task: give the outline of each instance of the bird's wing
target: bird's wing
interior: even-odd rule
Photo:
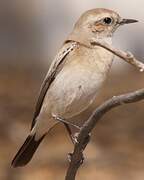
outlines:
[[[42,84],[39,95],[36,106],[34,115],[31,127],[31,129],[33,128],[36,122],[36,118],[39,114],[43,103],[43,101],[48,90],[51,84],[62,67],[61,66],[65,59],[68,54],[75,49],[78,45],[78,43],[76,42],[66,42],[60,50],[52,63],[48,72]]]

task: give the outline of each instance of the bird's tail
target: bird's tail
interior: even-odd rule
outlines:
[[[40,139],[36,140],[35,139],[35,135],[29,135],[26,139],[24,143],[15,156],[12,162],[12,166],[14,167],[18,167],[26,165],[32,158],[39,145],[45,136],[44,134]]]

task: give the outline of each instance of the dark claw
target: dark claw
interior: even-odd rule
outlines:
[[[79,134],[80,133],[74,133],[76,134],[72,135],[72,138],[74,145],[79,143],[77,139]]]
[[[72,154],[73,153],[68,153],[68,161],[71,162]]]

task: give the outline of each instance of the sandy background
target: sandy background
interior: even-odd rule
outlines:
[[[135,56],[142,60],[144,56],[143,23],[144,16],[143,9],[143,0],[125,1],[117,1],[111,0],[107,2],[103,0],[79,1],[81,0],[65,1],[67,0],[53,1],[43,0],[41,1],[35,0],[28,1],[16,0],[9,2],[5,0],[0,2],[0,180],[31,180],[32,178],[36,180],[63,180],[68,165],[67,154],[72,151],[73,147],[67,134],[63,126],[59,125],[53,129],[41,145],[33,159],[29,165],[21,169],[12,169],[10,166],[11,160],[19,147],[23,142],[29,130],[39,89],[42,81],[55,54],[65,38],[72,28],[74,23],[81,13],[88,9],[98,7],[102,7],[114,9],[121,13],[123,17],[140,19],[140,23],[134,25],[126,26],[118,30],[114,38],[114,45],[124,50],[129,50],[135,54]],[[122,106],[113,110],[104,116],[97,125],[92,135],[92,140],[85,152],[86,160],[78,174],[78,180],[122,180],[144,180],[144,102],[140,102],[134,104]],[[119,59],[115,59],[111,72],[96,102],[98,104],[115,95],[141,88],[143,88],[144,74],[139,72]],[[79,118],[84,119],[89,115],[90,109]]]

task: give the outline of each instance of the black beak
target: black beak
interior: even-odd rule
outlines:
[[[121,25],[127,24],[134,23],[138,22],[138,20],[130,19],[123,19],[118,23]]]

